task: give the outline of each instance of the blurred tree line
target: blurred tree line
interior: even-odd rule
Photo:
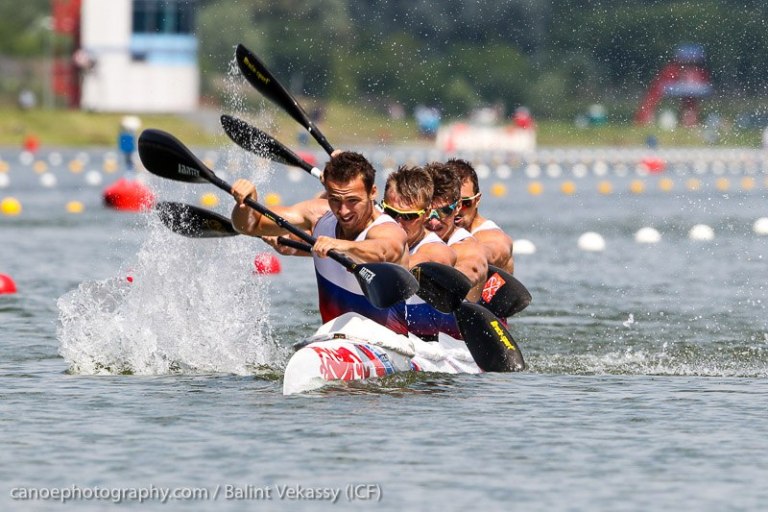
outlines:
[[[200,39],[199,54],[205,93],[223,96],[236,44],[241,42],[262,57],[273,71],[287,83],[294,93],[347,102],[365,101],[382,108],[396,102],[409,111],[417,104],[436,106],[448,115],[460,115],[477,106],[497,105],[509,112],[519,105],[526,105],[539,117],[570,119],[592,103],[604,103],[616,117],[629,119],[652,78],[684,42],[704,45],[716,92],[715,102],[735,108],[760,102],[768,82],[768,4],[762,0],[492,0],[385,0],[198,0],[197,33]],[[0,57],[45,55],[39,19],[50,14],[50,0],[27,0],[0,4]]]
[[[233,54],[233,46],[240,41],[254,51],[281,77],[289,77],[293,92],[354,102],[362,98],[377,104],[396,102],[409,109],[418,104],[437,105],[448,115],[465,113],[471,108],[486,105],[503,105],[508,113],[517,105],[527,105],[539,117],[570,119],[592,103],[603,103],[619,118],[630,119],[650,81],[684,42],[704,45],[720,108],[738,109],[747,104],[758,104],[768,84],[768,3],[761,0],[481,0],[469,3],[464,0],[354,0],[241,0],[237,3],[202,0],[197,27],[201,40],[201,63],[209,87]]]

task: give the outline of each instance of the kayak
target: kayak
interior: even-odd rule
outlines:
[[[437,342],[426,342],[411,334],[407,336],[398,334],[367,318],[355,313],[347,313],[319,327],[315,334],[296,344],[297,349],[286,365],[283,382],[283,394],[288,395],[314,390],[334,382],[363,381],[407,371],[434,372],[453,374],[465,373],[470,374],[482,373],[463,341],[457,340],[441,333]]]

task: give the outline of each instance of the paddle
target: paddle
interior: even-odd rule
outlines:
[[[322,172],[308,163],[284,145],[266,133],[244,121],[235,117],[227,115],[221,115],[221,122],[223,129],[234,142],[244,149],[264,158],[287,165],[300,168],[321,180]],[[532,297],[524,285],[512,275],[500,268],[489,265],[487,281],[484,288],[483,298],[479,303],[485,306],[495,315],[500,318],[507,318],[523,310],[530,304]]]
[[[487,280],[484,286],[481,298],[478,303],[484,306],[499,318],[507,318],[523,310],[530,304],[532,297],[530,293],[524,285],[512,275],[499,267],[489,265],[488,268]]]
[[[239,235],[232,224],[230,219],[212,211],[184,203],[161,201],[154,206],[162,223],[172,231],[180,235],[191,238],[203,238],[226,237]],[[306,243],[281,236],[277,238],[279,244],[306,252],[311,252],[311,246]]]
[[[308,163],[287,147],[269,135],[244,121],[235,117],[227,115],[222,115],[219,120],[225,132],[230,138],[234,142],[242,148],[259,156],[285,165],[301,168],[318,179],[322,179],[322,171]]]
[[[139,154],[143,164],[152,173],[165,178],[173,180],[194,183],[208,182],[231,194],[232,186],[222,180],[173,135],[160,130],[149,129],[142,132],[138,144]],[[345,255],[331,250],[327,255],[354,274],[364,294],[375,307],[386,308],[413,295],[418,288],[418,283],[411,273],[401,266],[390,263],[370,263],[358,264]],[[251,198],[246,198],[244,202],[249,206],[282,228],[313,246],[316,239],[287,221]]]
[[[484,307],[478,304],[464,302],[454,313],[459,329],[474,360],[481,369],[488,372],[505,372],[520,371],[525,369],[525,362],[517,344],[500,320]]]
[[[266,97],[278,105],[308,131],[330,156],[334,149],[298,103],[282,84],[274,77],[261,60],[243,45],[239,43],[236,50],[236,61],[246,80]]]

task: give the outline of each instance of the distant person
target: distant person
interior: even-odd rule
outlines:
[[[461,181],[461,206],[455,221],[458,226],[467,230],[476,238],[481,245],[488,263],[507,271],[511,274],[514,272],[513,241],[495,222],[482,216],[479,212],[479,204],[482,196],[480,192],[478,178],[475,170],[467,161],[460,159],[450,159],[445,165],[454,172]]]
[[[135,116],[126,116],[122,118],[118,139],[118,149],[123,154],[126,172],[134,172],[134,159],[136,151],[136,135],[141,126],[141,122],[139,118]]]

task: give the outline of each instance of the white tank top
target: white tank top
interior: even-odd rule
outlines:
[[[447,241],[447,246],[451,246],[463,240],[472,236],[470,232],[463,228],[457,228]]]
[[[486,219],[483,223],[471,231],[472,235],[473,234],[480,231],[496,229],[501,230],[501,229],[493,220]]]

